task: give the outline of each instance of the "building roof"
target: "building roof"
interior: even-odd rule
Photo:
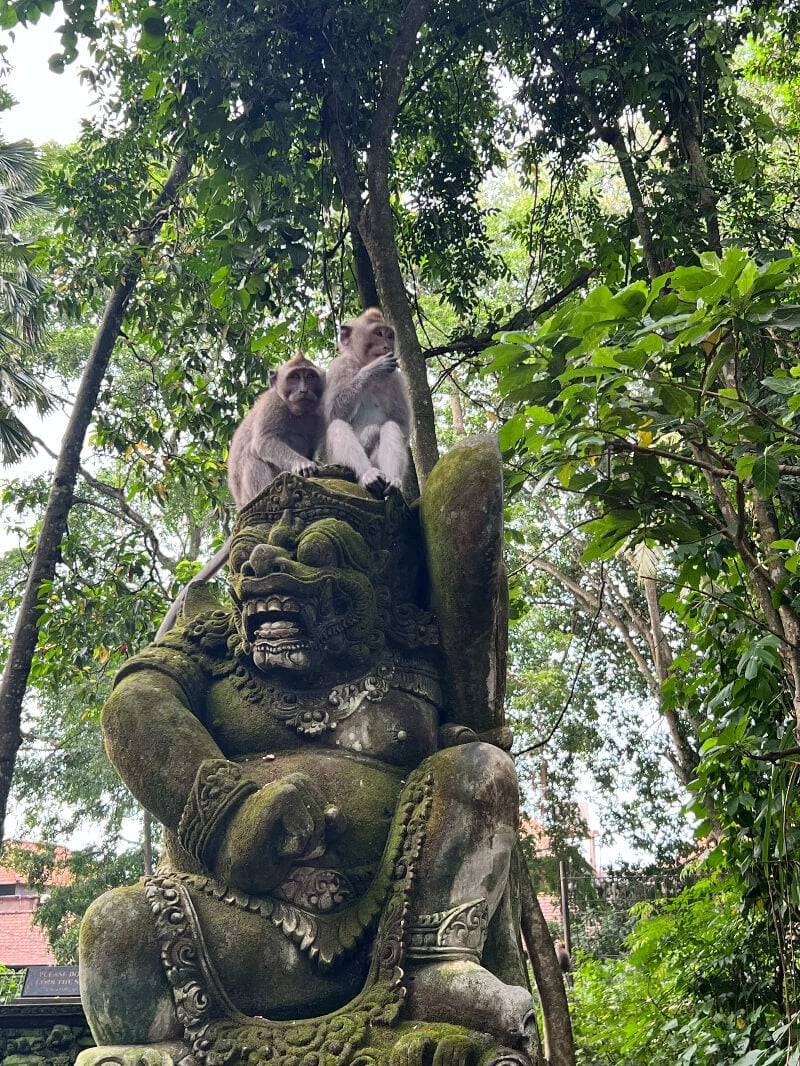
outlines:
[[[46,964],[55,964],[57,960],[50,949],[43,929],[33,923],[33,917],[39,902],[39,897],[35,895],[25,896],[0,896],[0,964],[12,967]]]
[[[36,891],[27,887],[24,876],[9,865],[0,865],[0,886],[13,886],[11,894],[0,893],[0,965],[11,967],[21,967],[33,965],[51,965],[57,962],[50,948],[43,929],[33,923],[34,914],[40,903],[40,898]],[[8,841],[4,856],[5,864],[9,862],[13,848],[36,850],[37,844],[27,841]],[[53,883],[63,884],[69,879],[66,871],[58,870],[53,878]],[[69,851],[57,846],[55,855],[59,858],[68,856]]]

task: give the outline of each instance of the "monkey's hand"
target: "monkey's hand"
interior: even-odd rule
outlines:
[[[361,369],[359,373],[370,377],[387,375],[399,369],[399,364],[396,355],[392,352],[388,352],[376,358]]]
[[[304,457],[300,457],[291,464],[291,472],[303,477],[310,477],[318,471],[319,467],[315,461]]]
[[[335,807],[329,806],[315,783],[306,774],[294,773],[265,786],[245,799],[235,812],[226,826],[213,863],[213,874],[226,884],[254,893],[265,893],[282,882],[295,862],[317,858],[325,852],[327,832],[343,830],[345,822],[344,817]]]

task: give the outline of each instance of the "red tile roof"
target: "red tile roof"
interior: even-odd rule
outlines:
[[[42,964],[55,964],[56,960],[50,949],[44,932],[40,927],[33,925],[32,920],[39,901],[38,896],[0,896],[0,964],[7,966],[24,966]]]
[[[25,877],[9,865],[0,865],[0,885],[17,887],[14,894],[0,895],[0,964],[6,966],[21,966],[55,964],[56,960],[49,946],[43,929],[33,923],[33,916],[41,900],[35,890],[25,888]],[[38,845],[28,841],[8,841],[4,857],[6,864],[13,856],[13,847],[31,851],[38,849]],[[67,883],[70,875],[64,870],[57,870],[51,882],[59,884]],[[60,859],[69,856],[68,850],[57,846],[56,857]]]

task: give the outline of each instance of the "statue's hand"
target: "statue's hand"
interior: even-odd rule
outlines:
[[[249,892],[264,893],[282,882],[285,878],[291,865],[299,860],[309,860],[323,855],[326,845],[326,834],[329,829],[340,829],[342,817],[336,809],[326,805],[324,797],[314,782],[304,774],[296,773],[263,787],[246,798],[230,819],[221,839],[214,862],[214,874],[224,882]]]

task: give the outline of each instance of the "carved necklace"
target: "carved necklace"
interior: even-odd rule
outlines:
[[[336,685],[331,688],[304,693],[263,684],[248,670],[245,677],[240,667],[231,675],[231,679],[249,700],[262,703],[266,700],[273,715],[302,736],[311,738],[336,729],[339,722],[351,716],[366,703],[381,700],[392,689],[401,690],[424,700],[441,711],[443,703],[442,687],[435,667],[425,661],[386,655],[377,666],[357,679]]]

